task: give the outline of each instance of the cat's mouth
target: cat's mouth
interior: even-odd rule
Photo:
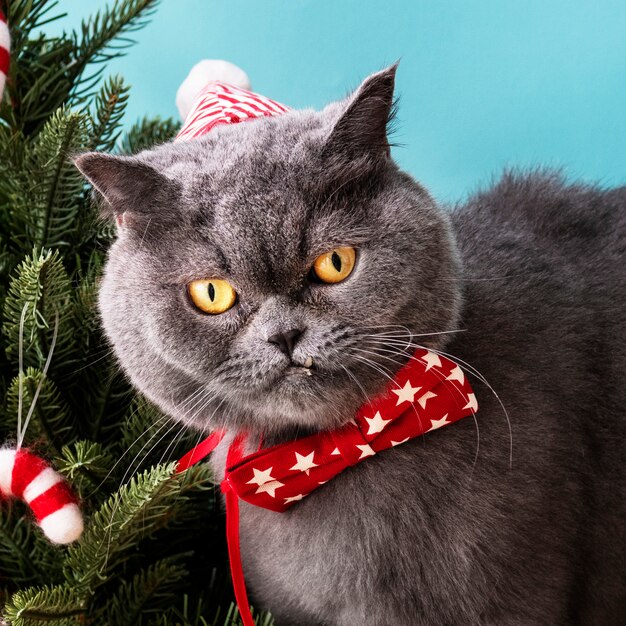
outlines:
[[[285,372],[285,376],[313,376],[316,371],[316,367],[313,359],[310,355],[302,364],[293,361],[286,367]]]
[[[274,370],[266,382],[265,390],[287,395],[286,397],[296,397],[302,394],[306,397],[310,394],[311,390],[328,383],[328,371],[324,368],[320,368],[310,357],[304,362],[293,361],[281,368]]]
[[[350,385],[350,378],[343,375],[343,369],[337,360],[327,359],[323,355],[309,358],[296,358],[272,364],[251,372],[249,376],[238,378],[235,385],[225,380],[224,394],[240,414],[249,416],[250,424],[256,427],[261,423],[268,432],[274,429],[278,430],[293,426],[320,429],[334,428],[342,423],[340,417],[353,415],[361,400],[359,392]]]

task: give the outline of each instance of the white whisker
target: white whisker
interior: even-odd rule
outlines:
[[[513,459],[513,439],[511,422],[509,414],[499,395],[492,386],[480,372],[474,367],[462,359],[446,352],[411,342],[410,346],[413,348],[418,348],[430,351],[434,353],[449,359],[467,372],[473,375],[489,389],[498,402],[505,416],[509,433],[509,467],[512,467]],[[392,340],[387,341],[390,348],[400,343],[401,340]]]

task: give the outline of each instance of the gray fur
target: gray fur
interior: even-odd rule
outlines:
[[[394,67],[369,77],[352,97],[318,112],[300,111],[217,129],[199,140],[162,146],[126,159],[87,154],[76,163],[105,198],[105,208],[123,222],[109,256],[99,297],[104,328],[134,385],[176,419],[200,428],[245,428],[275,441],[341,424],[406,361],[409,329],[420,345],[442,349],[476,368],[496,390],[511,419],[512,449],[508,421],[495,395],[476,378],[472,379],[481,406],[476,423],[470,418],[383,453],[348,470],[282,515],[242,504],[242,549],[247,582],[254,602],[273,611],[279,625],[444,625],[619,624],[626,613],[626,516],[625,265],[626,190],[567,185],[556,173],[506,174],[494,187],[447,213],[389,158],[385,127],[392,106]],[[185,286],[190,279],[228,277],[239,293],[237,306],[218,317],[197,313],[187,300]],[[357,268],[343,284],[313,285],[306,276],[315,257],[341,244],[359,248]],[[312,355],[317,369],[307,377],[267,338],[277,331],[307,327],[292,356],[296,366]],[[224,446],[213,459],[219,472],[223,469]]]

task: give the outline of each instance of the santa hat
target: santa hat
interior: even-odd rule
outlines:
[[[176,100],[178,109],[184,123],[175,141],[187,140],[202,136],[218,125],[231,124],[284,113],[288,111],[288,107],[268,98],[250,91],[250,82],[244,71],[227,61],[204,60],[194,66],[178,90]]]

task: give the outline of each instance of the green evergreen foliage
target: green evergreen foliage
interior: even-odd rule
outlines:
[[[59,16],[56,0],[4,0],[13,46],[11,68],[0,111],[0,443],[16,441],[19,389],[23,389],[23,416],[27,413],[40,383],[41,387],[24,441],[62,472],[79,495],[87,523],[82,539],[67,548],[49,544],[21,502],[0,502],[0,622],[17,626],[53,625],[136,626],[237,626],[240,621],[232,602],[222,517],[210,468],[201,464],[177,476],[174,462],[196,442],[198,435],[175,424],[129,386],[100,330],[96,306],[98,280],[114,227],[101,221],[88,187],[70,161],[73,154],[88,149],[132,154],[174,137],[179,125],[171,119],[144,118],[125,133],[122,123],[130,89],[120,76],[104,77],[105,61],[123,54],[130,43],[128,35],[142,26],[157,6],[157,0],[118,0],[82,23],[80,30],[54,37],[45,34],[45,25]],[[47,376],[42,373],[57,327],[57,339]],[[18,351],[22,318],[23,372],[19,372]],[[270,626],[272,617],[261,615],[257,624]]]
[[[171,119],[163,119],[157,117],[153,118],[144,118],[135,124],[129,131],[121,141],[120,152],[126,154],[133,154],[163,142],[174,136],[178,130],[178,125]]]

